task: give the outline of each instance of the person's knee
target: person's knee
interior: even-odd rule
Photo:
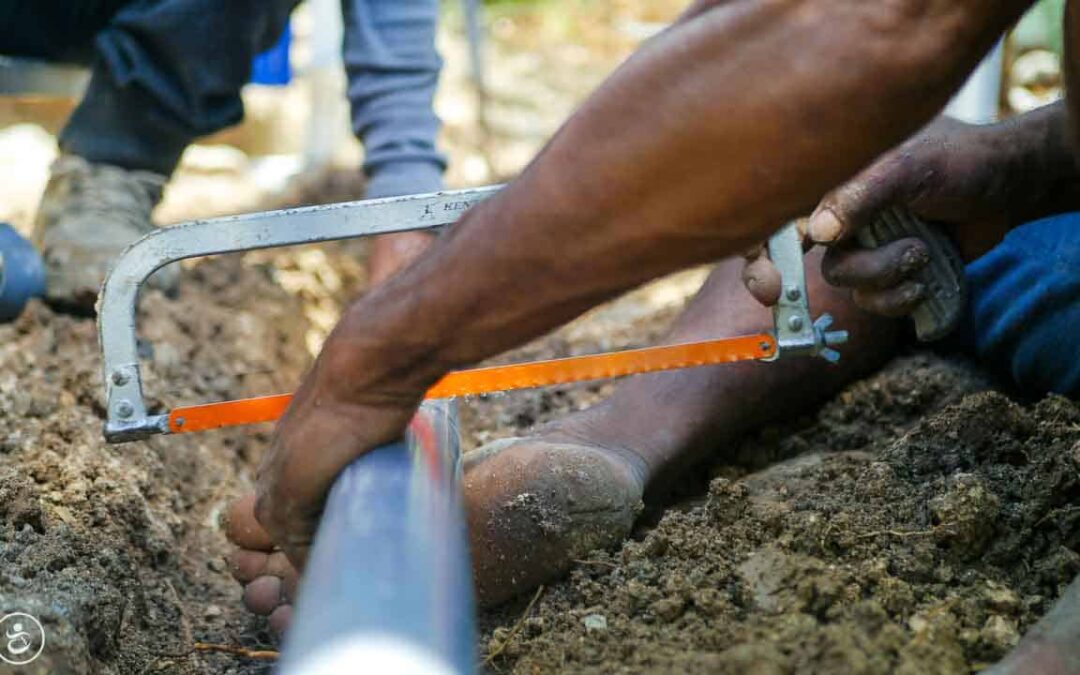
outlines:
[[[979,359],[989,368],[1007,377],[1026,392],[1037,395],[1052,392],[1075,396],[1080,394],[1080,297],[1080,213],[1071,213],[1032,222],[1013,230],[1000,245],[967,267],[970,292],[967,338]]]

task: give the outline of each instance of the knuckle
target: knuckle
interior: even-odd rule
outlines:
[[[267,494],[263,490],[259,490],[254,503],[254,513],[256,521],[268,532],[272,534],[276,534],[276,522],[274,504]]]

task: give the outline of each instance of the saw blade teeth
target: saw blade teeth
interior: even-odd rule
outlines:
[[[489,367],[450,373],[428,391],[426,398],[467,397],[505,391],[615,378],[669,370],[742,361],[755,361],[774,355],[777,349],[775,338],[767,333],[748,336],[713,340],[695,343],[662,346],[523,364]],[[273,421],[279,418],[288,406],[291,395],[280,395],[175,408],[169,415],[169,429],[171,433],[184,433],[259,422]]]

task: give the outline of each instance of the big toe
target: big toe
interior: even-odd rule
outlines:
[[[625,459],[601,448],[582,444],[516,438],[497,441],[465,456],[464,483],[478,599],[484,605],[496,604],[561,574],[577,560],[597,548],[610,548],[625,539],[642,507],[643,484]]]

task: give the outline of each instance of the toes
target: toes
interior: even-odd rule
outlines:
[[[274,544],[266,530],[259,524],[255,517],[255,495],[248,495],[238,500],[231,505],[226,517],[225,529],[227,538],[241,548],[259,551],[270,551]]]
[[[264,576],[272,576],[281,579],[285,582],[286,595],[292,597],[299,576],[295,569],[282,551],[270,554],[254,551],[239,549],[230,556],[230,567],[235,580],[245,583],[253,581]]]
[[[266,564],[263,571],[263,574],[275,576],[279,578],[286,579],[292,578],[297,576],[297,572],[284,553],[279,551],[271,554],[267,557]]]
[[[247,584],[244,589],[243,596],[244,605],[253,613],[264,616],[268,616],[283,603],[283,582],[280,578],[272,576],[262,576]]]
[[[280,635],[285,631],[291,619],[292,609],[292,605],[281,605],[274,610],[270,615],[268,621],[270,628],[276,633]]]

